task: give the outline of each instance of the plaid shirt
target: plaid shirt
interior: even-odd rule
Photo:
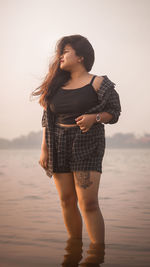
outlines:
[[[103,112],[107,112],[113,115],[113,117],[109,122],[105,123],[106,124],[113,124],[117,122],[119,118],[121,111],[121,107],[120,102],[119,95],[115,89],[114,90],[115,84],[106,76],[108,75],[103,75],[104,78],[99,89],[97,90],[96,91],[98,99],[98,104],[85,112],[84,114],[91,114]],[[54,137],[55,139],[54,132],[55,118],[55,114],[51,111],[49,106],[48,105],[46,110],[43,110],[42,121],[42,127],[46,127],[46,142],[48,149],[49,155],[53,160],[54,163],[55,161],[55,154]],[[103,123],[98,123],[103,127],[105,127]],[[55,169],[54,166],[49,166],[53,169]]]

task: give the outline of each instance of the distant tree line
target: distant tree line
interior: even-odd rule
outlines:
[[[110,137],[106,137],[106,143],[107,147],[114,148],[150,148],[150,134],[146,134],[143,136],[138,138],[137,139],[133,133],[127,133],[125,134],[121,133],[117,133]]]
[[[132,133],[125,133],[127,134],[121,133],[117,133],[112,136],[113,137],[107,137],[106,135],[106,147],[111,148],[150,148],[150,134],[146,134],[139,138],[136,138],[134,134]],[[42,131],[38,131],[40,132],[31,132],[26,136],[22,135],[19,137],[15,138],[11,140],[0,138],[0,149],[39,149],[41,148],[42,136]]]

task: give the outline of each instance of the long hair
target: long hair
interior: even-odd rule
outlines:
[[[31,94],[31,96],[35,96],[40,95],[39,104],[45,108],[46,109],[48,103],[49,103],[56,92],[58,88],[64,86],[70,78],[71,76],[69,71],[67,71],[60,69],[60,56],[62,55],[65,45],[69,44],[74,49],[77,56],[80,56],[84,58],[82,62],[85,68],[88,72],[90,71],[93,65],[95,58],[94,50],[87,38],[80,35],[71,35],[69,36],[65,36],[58,40],[56,44],[55,50],[55,54],[53,58],[52,62],[49,63],[49,70],[43,81],[41,85],[34,90]]]

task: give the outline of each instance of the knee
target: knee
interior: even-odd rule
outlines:
[[[98,200],[91,200],[89,201],[81,201],[80,200],[79,205],[81,209],[82,210],[86,212],[89,212],[94,211],[98,209],[99,209],[99,205]]]
[[[64,195],[66,196],[62,196],[60,200],[61,200],[61,205],[63,208],[67,208],[72,207],[77,204],[77,197],[76,196],[68,195]]]

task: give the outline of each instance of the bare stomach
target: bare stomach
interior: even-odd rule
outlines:
[[[65,124],[57,123],[58,125],[66,127],[74,127],[79,125],[76,124],[70,124],[72,125]]]

